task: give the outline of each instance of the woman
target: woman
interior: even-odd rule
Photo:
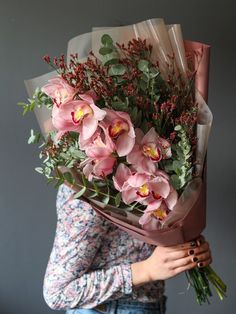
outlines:
[[[57,214],[58,220],[53,248],[48,263],[44,280],[44,298],[48,305],[54,310],[66,310],[66,314],[112,313],[127,314],[165,313],[166,297],[164,293],[164,280],[173,277],[182,272],[197,266],[202,267],[210,264],[212,260],[209,246],[202,236],[198,240],[173,247],[156,247],[135,239],[106,220],[95,212],[88,203],[71,197],[74,192],[65,185],[61,185],[58,191],[57,200]]]

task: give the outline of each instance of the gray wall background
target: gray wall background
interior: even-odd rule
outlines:
[[[213,266],[227,283],[229,290],[227,299],[222,303],[214,296],[210,306],[197,306],[191,291],[186,292],[185,274],[167,281],[168,309],[167,313],[215,313],[233,313],[235,305],[236,281],[235,271],[236,261],[235,243],[236,239],[235,214],[235,122],[236,113],[235,109],[236,33],[235,21],[236,13],[233,0],[215,1],[148,0],[144,1],[83,0],[20,1],[0,0],[0,100],[1,104],[0,123],[0,260],[0,314],[48,314],[54,312],[47,307],[43,299],[42,292],[43,277],[53,242],[56,223],[56,214],[55,205],[56,191],[53,187],[48,187],[44,179],[33,170],[38,164],[38,148],[26,143],[30,128],[39,129],[33,114],[23,118],[16,103],[27,98],[23,80],[48,72],[48,68],[40,59],[46,53],[55,56],[65,51],[68,40],[77,34],[89,31],[92,26],[127,24],[153,17],[164,17],[167,23],[181,23],[185,38],[204,42],[211,45],[211,58],[209,96],[209,104],[214,114],[214,124],[211,135],[208,153],[208,199],[207,228],[204,233],[211,245],[214,259]]]

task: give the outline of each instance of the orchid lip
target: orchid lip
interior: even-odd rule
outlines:
[[[157,162],[161,160],[162,156],[161,155],[161,151],[159,147],[155,147],[157,146],[153,143],[151,143],[149,144],[143,145],[143,150],[142,148],[143,154],[147,157],[148,157],[152,160]]]
[[[109,126],[109,134],[112,138],[116,138],[120,135],[125,132],[127,132],[129,131],[129,127],[127,123],[125,121],[119,120],[117,120],[113,122],[113,124]]]
[[[71,112],[72,119],[73,123],[77,125],[81,123],[81,122],[84,117],[84,116],[83,114],[82,118],[78,119],[75,118],[75,112]]]
[[[58,109],[61,105],[61,101],[59,104],[56,99],[57,98],[53,98],[53,104],[56,105],[56,106]]]
[[[139,189],[140,190],[136,191],[136,194],[140,196],[141,197],[146,197],[150,195],[150,192],[148,188],[147,184],[143,184]]]
[[[154,197],[157,201],[158,200],[162,199],[162,196],[158,194],[153,191],[152,190],[153,199]]]
[[[167,214],[167,211],[160,208],[158,208],[154,211],[153,211],[152,215],[156,218],[161,221],[165,218],[166,218]]]
[[[76,111],[71,112],[72,119],[73,123],[77,125],[80,124],[83,119],[87,116],[93,113],[93,110],[89,107],[91,106],[86,105],[81,107],[80,107],[75,110]]]

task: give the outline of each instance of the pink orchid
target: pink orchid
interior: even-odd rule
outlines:
[[[141,129],[137,128],[135,131],[136,137],[136,143],[133,148],[131,152],[127,155],[127,160],[137,171],[152,174],[154,174],[157,168],[157,164],[161,159],[170,158],[171,156],[171,150],[170,143],[166,140],[160,137],[156,132],[154,128],[151,128],[145,135]]]
[[[103,128],[102,129],[98,129],[87,144],[85,148],[85,152],[88,158],[79,165],[83,168],[84,175],[91,181],[93,177],[100,178],[108,175],[112,173],[116,161],[116,157],[114,155],[115,150],[115,146],[110,137],[107,129]]]
[[[148,203],[147,202],[148,205],[144,212],[144,214],[140,217],[139,222],[144,228],[145,229],[150,230],[157,229],[157,227],[160,223],[162,221],[166,218],[169,213],[174,207],[176,204],[178,199],[178,195],[175,189],[170,185],[169,193],[168,194],[166,198],[163,197],[157,192],[158,188],[158,184],[157,184],[153,191],[154,193],[153,198],[155,199]]]
[[[80,133],[81,141],[84,141],[88,139],[94,134],[97,129],[98,125],[98,121],[102,121],[107,113],[95,105],[92,97],[88,94],[80,94],[79,96],[82,100],[73,100],[68,102],[62,106],[58,107],[54,106],[52,110],[52,122],[54,126],[60,133],[60,135],[68,131],[75,131]]]
[[[140,225],[142,225],[144,229],[149,230],[153,230],[157,229],[160,225],[160,222],[166,218],[170,211],[164,200],[155,200],[148,205],[144,212],[144,214],[140,217],[139,221]]]
[[[42,87],[41,90],[50,97],[52,98],[54,104],[58,107],[67,102],[72,100],[75,92],[75,89],[69,85],[66,81],[59,77],[54,77],[56,78],[53,78],[48,81],[49,83]]]
[[[150,176],[146,174],[138,173],[132,173],[130,169],[125,165],[121,163],[117,168],[115,176],[113,176],[113,182],[116,189],[122,193],[122,199],[124,203],[129,204],[135,201],[142,201],[142,198],[149,196],[149,192],[147,188],[146,187],[146,183],[150,180]]]
[[[104,120],[106,127],[108,127],[110,137],[112,138],[116,145],[116,150],[119,157],[125,156],[130,153],[135,143],[135,134],[132,122],[131,123],[130,117],[126,112],[110,110],[111,109],[104,109],[106,112],[106,116]]]
[[[113,182],[116,189],[121,192],[124,203],[129,204],[135,201],[145,205],[157,200],[160,201],[165,200],[168,208],[172,208],[175,204],[178,198],[177,193],[170,184],[167,175],[161,171],[156,170],[155,176],[144,173],[133,172],[127,166],[123,164],[119,164],[115,176],[113,176]]]

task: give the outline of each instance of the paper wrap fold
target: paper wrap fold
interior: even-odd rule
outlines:
[[[155,230],[144,230],[138,223],[138,217],[129,212],[125,215],[119,211],[109,211],[109,206],[104,207],[102,203],[93,200],[83,199],[89,201],[94,210],[120,228],[124,230],[134,237],[150,244],[166,246],[180,244],[195,238],[204,230],[206,223],[206,154],[208,139],[212,121],[212,115],[207,105],[210,46],[202,43],[183,40],[180,25],[176,24],[172,25],[165,25],[163,19],[152,19],[131,25],[119,27],[112,27],[94,28],[92,32],[77,36],[69,41],[67,54],[68,60],[71,53],[78,53],[81,62],[85,61],[91,49],[99,59],[98,51],[100,46],[101,36],[105,33],[109,34],[115,42],[123,43],[127,44],[130,39],[139,37],[147,40],[147,42],[153,45],[153,52],[152,56],[154,60],[158,59],[161,72],[164,79],[167,72],[167,64],[170,60],[169,56],[174,55],[175,57],[172,65],[177,73],[181,73],[183,78],[186,78],[187,69],[186,52],[191,53],[198,51],[202,51],[202,58],[198,68],[195,81],[196,95],[196,99],[199,105],[198,122],[197,131],[198,143],[196,159],[197,159],[197,172],[199,176],[190,182],[189,182],[174,208],[163,223],[161,229]],[[35,113],[43,135],[54,129],[51,122],[51,111],[45,108],[40,109],[36,108]],[[47,83],[48,79],[56,76],[56,72],[54,71],[33,79],[25,81],[26,88],[30,98],[37,87],[41,87]],[[70,186],[76,190],[76,187]]]

